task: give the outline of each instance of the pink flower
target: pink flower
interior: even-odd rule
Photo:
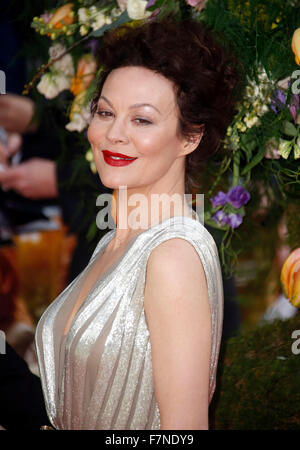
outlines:
[[[197,10],[201,11],[205,6],[207,2],[207,0],[186,0],[186,3],[193,7],[196,7]]]
[[[121,10],[124,11],[126,8],[127,4],[127,0],[117,0],[118,5]]]
[[[50,21],[53,15],[53,13],[45,12],[45,13],[40,16],[40,17],[43,21],[46,24]]]

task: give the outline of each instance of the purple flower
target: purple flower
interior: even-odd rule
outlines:
[[[241,186],[233,186],[229,191],[227,195],[227,200],[232,206],[236,208],[240,208],[241,206],[246,204],[249,200],[250,199],[250,195],[248,191],[246,190]]]
[[[220,210],[216,212],[216,214],[211,218],[220,224],[222,225],[227,223],[228,221],[228,217],[226,213],[224,211]]]
[[[286,95],[279,89],[275,89],[271,97],[271,103],[270,105],[275,114],[277,114],[282,110],[284,109],[286,102]]]
[[[160,8],[156,8],[152,13],[148,20],[150,21],[154,21],[158,18],[157,17],[161,10]]]
[[[50,21],[53,15],[53,13],[48,13],[50,12],[44,11],[46,12],[39,17],[43,20],[43,22],[46,24]]]
[[[96,52],[97,52],[98,44],[98,40],[96,39],[92,39],[87,43],[85,44],[85,48],[90,49],[92,54],[95,56]]]
[[[226,195],[223,191],[219,191],[214,198],[210,198],[211,204],[212,202],[213,208],[214,208],[218,206],[224,206],[227,201],[227,193]]]
[[[148,0],[147,4],[146,5],[146,9],[154,5],[156,0]]]
[[[240,226],[243,220],[241,215],[239,214],[232,213],[228,215],[227,222],[230,227],[234,229]]]
[[[299,108],[299,97],[297,94],[293,94],[291,98],[291,102],[289,105],[289,109],[295,124],[296,124],[297,117]]]

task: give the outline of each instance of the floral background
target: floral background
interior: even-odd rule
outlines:
[[[205,222],[220,238],[220,254],[223,268],[227,275],[234,273],[238,284],[253,282],[252,292],[257,292],[257,302],[263,293],[273,301],[281,288],[280,275],[282,266],[288,254],[300,246],[300,120],[299,103],[300,81],[300,7],[296,1],[240,0],[76,0],[72,2],[63,1],[50,2],[41,15],[32,17],[32,26],[48,51],[48,56],[34,72],[31,81],[24,87],[24,95],[36,95],[58,105],[68,119],[62,134],[74,133],[83,150],[74,156],[70,148],[64,148],[65,157],[74,159],[74,176],[68,182],[71,187],[73,183],[79,184],[86,175],[86,166],[91,172],[97,173],[86,136],[86,132],[90,119],[90,103],[101,68],[96,63],[96,51],[104,33],[125,23],[135,26],[149,20],[159,20],[171,13],[177,21],[188,17],[206,23],[223,44],[230,47],[241,63],[240,74],[243,81],[235,116],[217,153],[209,163],[204,173],[199,173],[199,181],[205,194]],[[300,304],[299,281],[300,272],[295,270],[290,278],[281,277],[285,283],[292,283],[292,288],[283,287],[294,306]],[[92,213],[87,212],[90,222],[88,238],[96,243],[100,236]],[[247,306],[248,295],[245,291],[241,296]],[[90,201],[97,198],[97,187]],[[268,294],[266,279],[272,287]]]
[[[205,224],[218,244],[224,275],[224,312],[229,304],[237,306],[240,312],[240,327],[233,336],[223,333],[218,370],[217,389],[210,407],[211,429],[300,429],[300,395],[295,374],[299,372],[300,286],[300,135],[300,3],[296,0],[51,0],[23,2],[8,0],[14,21],[24,32],[21,49],[28,68],[28,81],[23,93],[35,102],[35,119],[54,135],[60,154],[56,163],[58,170],[68,168],[63,188],[72,193],[76,210],[72,234],[61,216],[55,218],[58,227],[53,230],[21,233],[14,236],[14,245],[0,247],[0,330],[4,330],[7,340],[28,363],[31,370],[38,375],[34,345],[35,326],[44,310],[68,284],[67,277],[76,250],[78,229],[83,245],[78,253],[81,260],[88,241],[92,250],[104,233],[96,225],[95,217],[99,209],[96,203],[99,192],[99,182],[86,134],[90,118],[90,103],[101,67],[96,61],[97,49],[106,30],[126,24],[135,27],[147,21],[158,20],[171,13],[177,21],[189,18],[206,23],[223,45],[229,46],[240,62],[242,85],[234,119],[228,128],[219,150],[199,175],[200,192],[205,194]],[[235,309],[226,309],[227,318],[235,320]]]

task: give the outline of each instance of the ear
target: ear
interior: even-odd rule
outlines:
[[[203,137],[205,129],[204,123],[201,127],[201,132],[196,133],[191,135],[187,138],[184,139],[183,144],[183,151],[180,155],[187,155],[191,153],[197,148],[201,141]]]

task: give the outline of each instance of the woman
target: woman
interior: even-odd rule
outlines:
[[[117,190],[116,228],[108,232],[99,242],[87,267],[60,295],[49,307],[40,320],[35,334],[42,382],[49,419],[56,429],[208,429],[208,409],[215,387],[215,379],[221,335],[223,310],[223,292],[218,254],[214,241],[185,200],[185,188],[189,188],[201,161],[217,149],[234,112],[234,91],[238,78],[232,59],[215,42],[202,25],[192,22],[175,23],[169,19],[162,22],[151,22],[134,29],[108,34],[98,59],[104,67],[92,105],[93,119],[87,132],[97,169],[103,185]],[[168,199],[177,197],[176,205],[169,212],[161,211],[152,201],[156,195],[166,194]],[[139,219],[136,214],[136,200],[140,200]]]

